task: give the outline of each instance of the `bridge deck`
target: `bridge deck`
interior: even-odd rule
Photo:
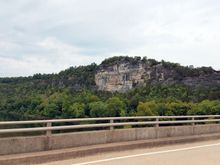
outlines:
[[[176,137],[156,139],[145,140],[122,142],[112,143],[78,147],[63,149],[38,152],[23,153],[21,154],[4,155],[0,156],[0,165],[7,165],[18,164],[23,165],[36,164],[48,162],[54,162],[52,163],[47,163],[48,165],[57,164],[64,164],[72,165],[72,164],[95,161],[93,164],[109,163],[112,164],[112,162],[117,163],[116,161],[123,161],[135,158],[142,160],[143,158],[155,155],[155,156],[159,155],[176,153],[184,151],[200,149],[206,148],[212,151],[211,147],[218,147],[220,142],[220,134],[219,133],[215,134],[197,135],[192,136]],[[156,148],[156,146],[171,146],[167,148]],[[193,146],[200,146],[198,147],[188,148],[186,147],[191,147]],[[188,144],[182,146],[176,144]],[[98,161],[104,159],[105,160],[100,162]],[[202,143],[198,141],[206,141]],[[59,161],[61,162],[56,163],[55,161]],[[203,146],[207,144],[210,146]],[[207,142],[211,140],[213,142]],[[215,145],[209,145],[213,143]],[[177,147],[181,147],[183,148],[175,148]],[[61,161],[62,160],[68,160],[66,161]],[[204,155],[199,155],[202,157]],[[153,149],[149,149],[153,147]],[[207,159],[210,161],[211,159]],[[130,152],[123,152],[128,151]],[[90,156],[95,155],[97,156]],[[197,142],[197,144],[194,143]],[[81,157],[81,159],[78,158]]]
[[[120,152],[113,152],[101,154],[93,156],[83,157],[85,158],[79,158],[62,161],[49,163],[43,165],[123,165],[121,164],[130,165],[136,164],[139,165],[144,165],[148,164],[155,165],[186,165],[184,164],[191,165],[199,164],[202,165],[219,165],[220,159],[220,138],[219,140],[215,140],[203,142],[199,142],[186,144],[180,144],[169,146],[157,147],[149,149],[139,149]]]

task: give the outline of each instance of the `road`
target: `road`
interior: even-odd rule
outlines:
[[[85,158],[79,158],[62,161],[49,163],[43,165],[148,165],[146,164],[153,165],[220,165],[220,140],[214,140],[216,141],[199,142],[187,144],[180,144],[169,146],[160,147],[152,148],[140,149],[118,152],[105,153],[93,156],[83,157]]]

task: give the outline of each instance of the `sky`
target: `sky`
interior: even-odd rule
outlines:
[[[94,62],[98,64],[108,57],[125,55],[132,56],[145,56],[159,60],[164,60],[173,62],[177,62],[183,65],[206,66],[212,66],[215,70],[220,70],[220,0],[0,0],[0,77],[28,76],[37,73],[57,73],[71,66],[87,65]]]

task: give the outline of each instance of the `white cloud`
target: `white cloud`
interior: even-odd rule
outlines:
[[[115,55],[147,56],[150,58],[163,59],[181,63],[185,65],[208,66],[210,65],[217,69],[220,69],[218,62],[220,59],[219,53],[220,33],[220,2],[217,0],[178,0],[156,0],[114,0],[110,1],[96,0],[91,1],[87,0],[40,0],[36,1],[24,0],[9,0],[0,2],[0,77],[7,76],[31,75],[39,72],[44,73],[57,72],[70,66],[91,64],[93,62],[99,63],[108,56]]]
[[[2,77],[6,77],[8,76],[12,77],[19,76],[28,76],[33,74],[34,73],[40,73],[38,72],[47,73],[53,73],[56,69],[56,67],[43,59],[38,58],[34,57],[29,57],[20,59],[16,59],[4,57],[0,57],[0,62],[1,68],[0,73]]]
[[[2,77],[6,77],[9,75],[13,77],[18,76],[27,76],[32,75],[35,73],[57,73],[71,66],[87,65],[92,63],[93,62],[100,62],[102,61],[104,57],[90,56],[82,54],[81,53],[82,49],[75,47],[76,46],[66,44],[59,41],[55,38],[54,37],[50,37],[40,42],[35,44],[41,51],[41,54],[25,54],[23,55],[19,58],[18,59],[11,57],[0,56],[0,74]]]

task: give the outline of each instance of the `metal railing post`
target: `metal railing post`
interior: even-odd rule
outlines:
[[[159,122],[159,118],[156,118],[156,124],[155,125],[157,129],[159,127],[159,123],[157,122]]]
[[[193,117],[191,118],[192,122],[191,125],[194,126],[195,126],[195,121],[194,123],[195,117]]]
[[[51,130],[47,130],[46,133],[47,136],[51,136],[52,132]],[[46,125],[46,127],[51,127],[52,125],[52,123],[51,122],[47,122]]]
[[[114,126],[110,126],[110,130],[114,130]],[[114,123],[114,120],[112,119],[110,119],[110,123]]]

